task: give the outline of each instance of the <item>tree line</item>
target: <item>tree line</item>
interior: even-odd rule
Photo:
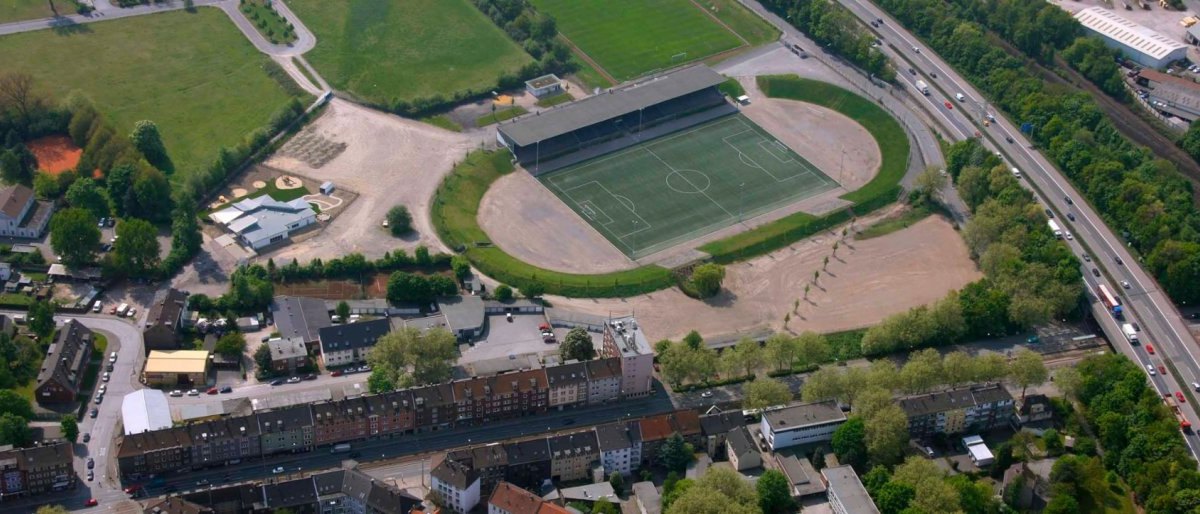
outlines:
[[[895,71],[884,54],[874,46],[875,36],[866,30],[852,13],[838,3],[827,0],[764,0],[763,5],[777,14],[785,18],[793,25],[804,32],[817,43],[828,48],[869,73],[886,81],[894,81]]]
[[[937,0],[882,0],[878,3],[921,37],[1019,123],[1029,123],[1032,141],[1071,179],[1114,230],[1123,235],[1133,248],[1142,254],[1150,270],[1176,302],[1200,301],[1200,221],[1189,186],[1171,163],[1156,158],[1148,149],[1133,144],[1119,133],[1090,96],[1049,86],[1025,67],[1021,59],[1008,54],[990,39],[984,27],[963,13],[963,8],[947,8],[948,3]],[[976,2],[963,2],[970,6],[983,5]]]

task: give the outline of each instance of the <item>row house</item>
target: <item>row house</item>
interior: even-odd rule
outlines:
[[[448,429],[455,421],[457,416],[457,408],[454,397],[454,390],[450,384],[436,384],[413,389],[412,390],[416,431]]]
[[[969,386],[901,398],[897,402],[908,416],[910,436],[917,439],[926,439],[938,434],[952,435],[967,432],[984,431],[1002,427],[1008,423],[1014,412],[1014,400],[1004,387],[998,384]]]
[[[257,417],[261,435],[262,455],[269,455],[277,453],[290,452],[294,453],[312,450],[315,444],[314,425],[311,405],[303,404],[265,411],[258,413]]]
[[[415,429],[415,416],[413,396],[410,390],[402,390],[393,392],[364,397],[368,407],[369,417],[369,432],[372,437],[376,437],[401,433],[409,433]]]
[[[368,403],[363,397],[311,404],[312,417],[314,425],[314,441],[316,446],[332,445],[341,442],[368,438],[370,427],[370,415]]]
[[[247,458],[260,456],[262,452],[260,434],[256,419],[252,416],[241,416],[229,418],[219,419],[186,426],[191,442],[191,466],[196,469],[209,466],[233,464]]]
[[[591,469],[600,459],[600,451],[595,431],[586,431],[552,437],[548,441],[551,457],[551,478],[563,481],[581,480],[589,477]]]
[[[412,514],[414,508],[421,504],[421,500],[355,468],[344,468],[320,472],[297,478],[203,488],[180,495],[148,500],[143,511],[147,514],[182,514],[272,512],[287,510],[315,514]]]
[[[481,497],[488,496],[500,482],[504,481],[506,471],[508,467],[508,453],[500,442],[491,444],[452,451],[448,453],[446,459],[453,460],[469,466],[478,473],[480,481],[480,491]]]
[[[746,425],[745,417],[741,411],[732,411],[728,412],[713,412],[699,416],[699,422],[701,427],[702,443],[697,449],[703,448],[707,455],[714,458],[724,451],[726,439],[730,431]]]
[[[188,430],[184,427],[174,427],[166,429],[126,435],[122,438],[118,452],[118,466],[122,476],[136,479],[141,477],[190,468],[191,464],[193,442]]]
[[[478,505],[481,496],[480,489],[480,474],[469,465],[450,459],[446,459],[431,471],[431,496],[436,497],[436,502],[450,512],[465,514],[473,510]]]
[[[483,422],[546,412],[548,405],[548,391],[546,373],[545,369],[533,369],[513,372],[487,377],[475,377],[454,382],[454,396],[457,409],[457,421],[462,422],[470,421]]]
[[[507,465],[505,471],[505,480],[522,487],[531,488],[539,486],[547,477],[551,476],[551,455],[547,438],[539,438],[509,443],[503,445],[507,455]]]
[[[639,421],[642,445],[642,461],[652,464],[656,461],[659,451],[666,441],[676,434],[680,435],[685,441],[692,444],[694,448],[699,448],[703,445],[699,417],[695,411],[689,410],[679,410],[671,413],[648,417]]]
[[[52,405],[74,402],[81,388],[84,376],[93,351],[93,334],[90,330],[74,319],[69,319],[58,331],[53,342],[47,347],[46,354],[36,379],[34,394],[35,399],[39,405]]]
[[[563,365],[551,367],[545,370],[549,389],[548,404],[549,408],[559,410],[588,403],[588,378],[586,374],[587,366],[585,362],[569,362]]]
[[[636,421],[620,422],[597,426],[595,432],[597,439],[597,445],[600,451],[600,461],[606,477],[615,471],[624,475],[631,475],[634,469],[640,466],[641,458],[641,444],[640,423]]]
[[[13,449],[9,447],[0,451],[0,497],[5,498],[18,495],[34,495],[65,490],[71,487],[75,481],[75,475],[72,465],[73,452],[70,443],[61,442],[55,444],[26,448]]]
[[[588,378],[588,403],[594,405],[620,398],[622,373],[620,367],[620,360],[616,358],[601,358],[587,361],[586,366]]]

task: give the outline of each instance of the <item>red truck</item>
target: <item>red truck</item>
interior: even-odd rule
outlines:
[[[1180,424],[1180,428],[1186,433],[1192,433],[1192,428],[1190,423],[1183,414],[1180,409],[1173,396],[1169,392],[1163,396],[1165,402],[1179,422]]]

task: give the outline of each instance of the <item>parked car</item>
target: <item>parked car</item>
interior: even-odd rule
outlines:
[[[102,380],[105,382],[109,381],[111,377],[111,373],[107,371],[105,371],[102,376]]]
[[[284,467],[280,466],[275,468],[272,471],[273,474],[279,474],[284,472]]]
[[[284,379],[276,379],[270,382],[271,387],[272,386],[277,386],[282,385],[285,383]]]
[[[93,459],[90,456],[87,460],[87,468],[90,469],[94,469],[95,464]]]
[[[303,377],[304,380],[315,380],[318,378],[316,374],[311,373]]]
[[[179,397],[183,396],[183,395],[182,391],[178,390],[174,390],[169,393],[169,396],[174,397]]]
[[[131,318],[135,317],[137,311],[138,310],[134,308],[130,308],[127,315],[130,319]]]
[[[1091,262],[1092,258],[1091,260],[1090,254],[1086,254],[1086,252],[1083,256],[1084,261],[1089,262]]]
[[[702,398],[711,398],[713,395],[712,391],[703,391],[701,395]]]
[[[95,313],[100,313],[102,309],[102,302],[98,301],[96,301],[93,307],[92,312]]]
[[[294,377],[289,377],[286,382],[289,384],[293,384],[301,382],[301,378],[296,376],[292,376]]]
[[[84,433],[82,439],[84,443],[90,442],[91,438],[90,433]]]
[[[87,475],[87,481],[93,481],[94,479],[94,473],[92,470],[88,470]]]
[[[110,352],[109,362],[114,363],[117,361],[117,352]]]
[[[224,386],[218,391],[223,394],[232,393],[233,390],[231,386]]]
[[[333,371],[331,374],[332,377],[338,377],[343,376],[344,372],[341,370],[336,370],[338,371]]]
[[[187,395],[190,396],[199,396],[200,392],[196,389],[192,389],[188,391]]]
[[[87,507],[93,507],[98,506],[98,501],[94,498],[89,498],[85,503],[86,508]]]
[[[1048,218],[1054,218],[1054,214],[1049,208],[1045,209],[1045,213]]]
[[[206,394],[210,395],[214,395],[218,393],[218,389],[216,387],[212,387],[207,390]]]
[[[98,410],[94,408],[89,411],[89,417],[92,418],[96,418],[98,415]]]

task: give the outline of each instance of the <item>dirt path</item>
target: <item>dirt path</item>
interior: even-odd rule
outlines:
[[[775,330],[782,329],[784,315],[792,312],[788,330],[830,332],[871,326],[889,315],[932,302],[982,276],[971,259],[959,234],[942,217],[930,217],[904,230],[888,235],[842,246],[805,301],[804,289],[831,251],[832,243],[839,237],[830,231],[768,255],[727,267],[726,290],[706,303],[692,299],[673,289],[626,299],[586,299],[550,298],[554,306],[601,315],[635,313],[650,339],[679,338],[694,328],[708,337],[768,327]],[[794,301],[801,300],[798,308],[793,312]]]

